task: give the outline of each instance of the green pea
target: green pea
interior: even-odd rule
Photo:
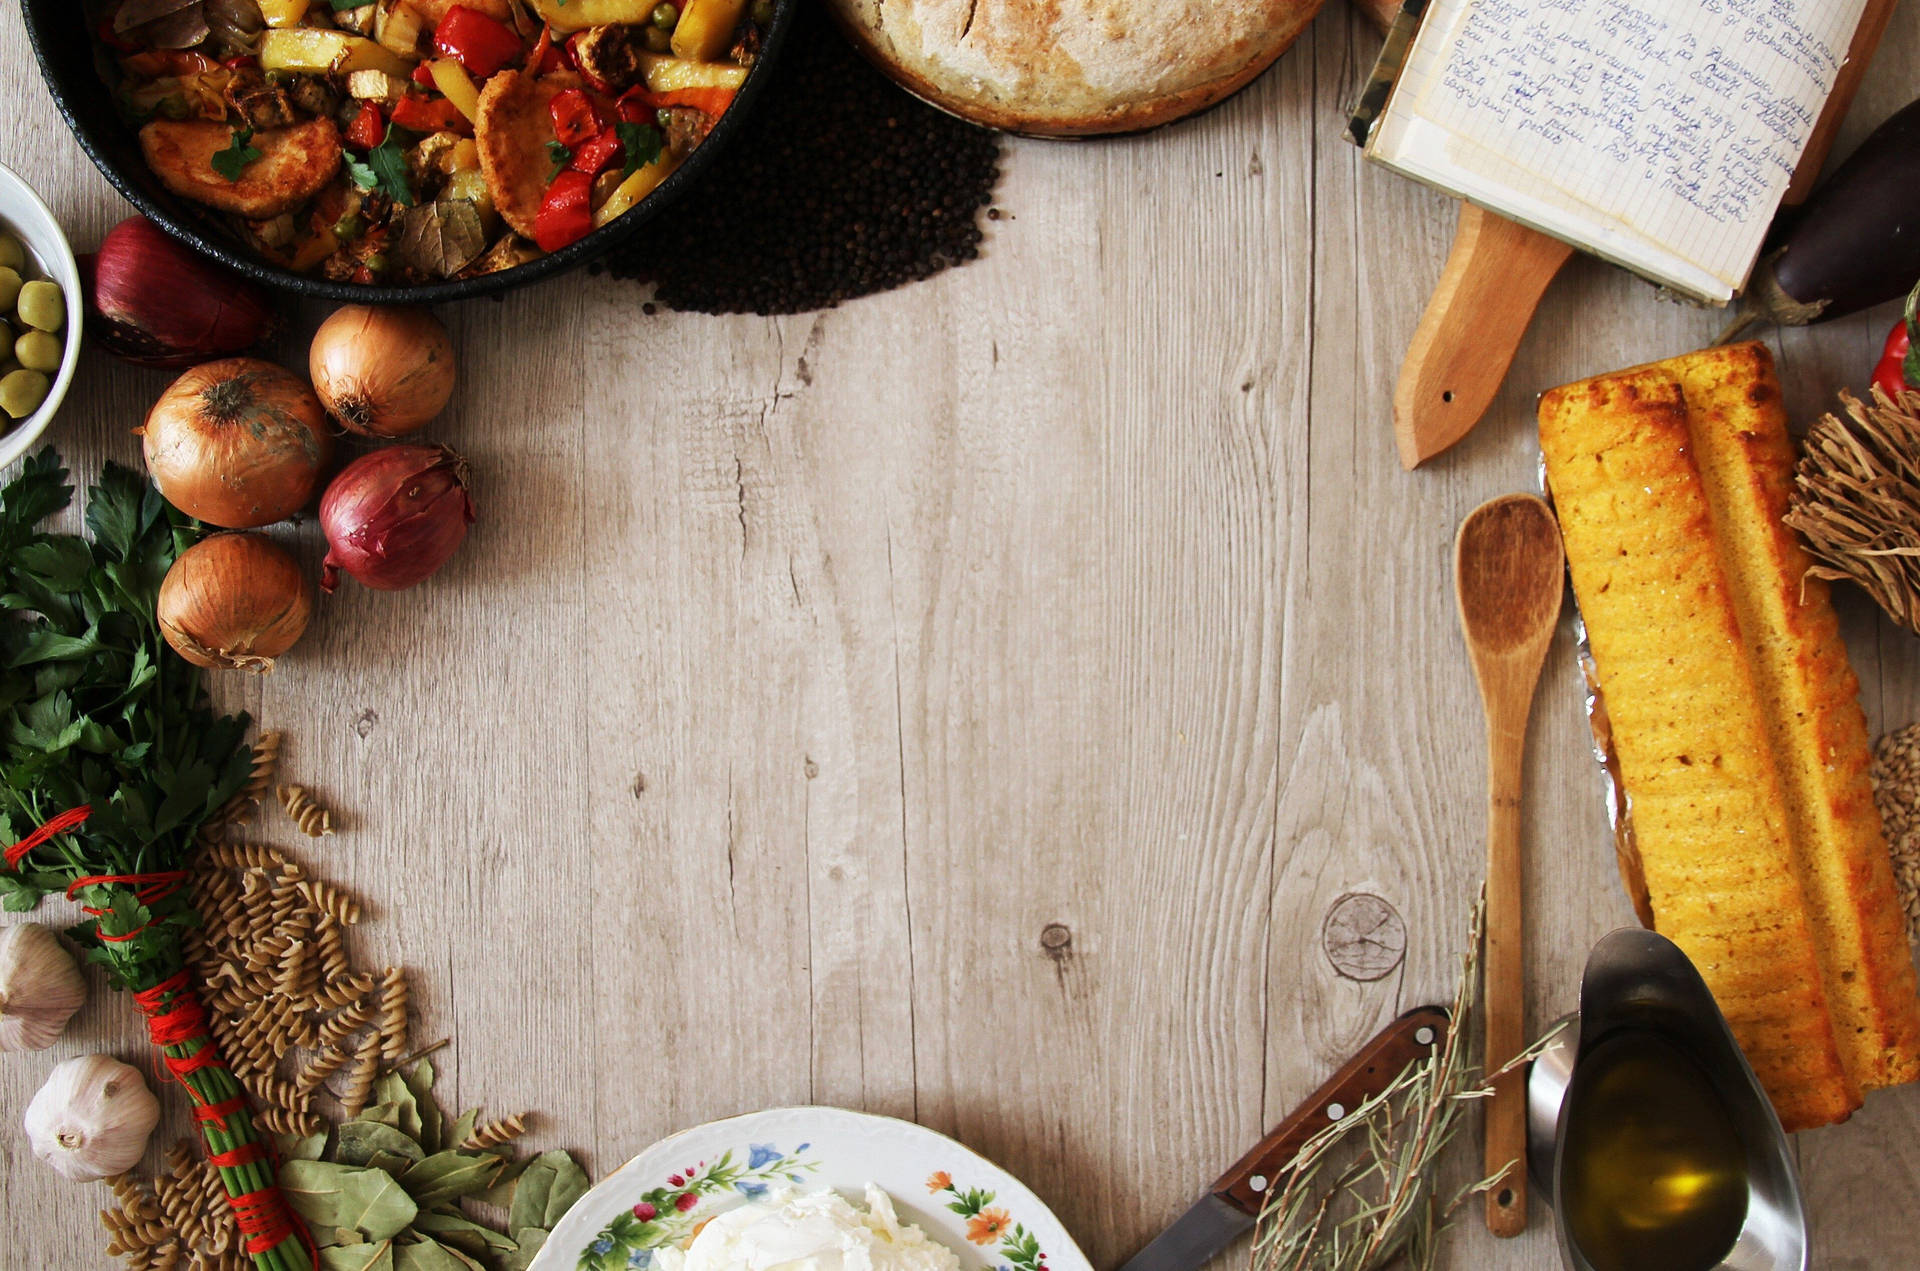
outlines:
[[[39,408],[46,398],[50,385],[48,377],[41,372],[29,369],[22,369],[11,372],[0,379],[0,410],[15,419],[25,418]]]
[[[26,257],[23,245],[15,235],[0,230],[0,266],[17,272],[25,267]]]
[[[155,109],[158,114],[167,119],[175,121],[181,121],[191,117],[191,106],[182,95],[169,95],[158,102]]]
[[[771,25],[775,17],[776,7],[772,0],[754,0],[750,10],[750,16],[753,22],[762,27],[767,27]]]
[[[363,259],[362,263],[369,272],[376,275],[386,272],[389,266],[388,257],[383,253],[376,252],[368,255]]]
[[[344,242],[359,237],[365,227],[363,219],[358,212],[347,212],[337,219],[333,227],[334,236]]]
[[[66,305],[64,295],[58,284],[47,280],[35,280],[22,284],[16,302],[18,316],[31,327],[47,332],[58,331],[64,322]]]
[[[50,374],[58,370],[63,356],[63,346],[61,340],[56,336],[44,331],[33,330],[22,335],[14,342],[14,353],[21,366],[26,369]]]
[[[645,29],[643,41],[648,51],[656,53],[667,53],[671,47],[671,36],[670,32],[651,25]]]
[[[656,5],[651,13],[651,21],[654,26],[662,30],[670,32],[675,28],[680,16],[680,9],[670,0],[665,0]]]

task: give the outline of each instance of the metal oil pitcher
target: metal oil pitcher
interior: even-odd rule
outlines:
[[[1625,1055],[1653,1074],[1689,1069],[1674,1109],[1709,1116],[1732,1168],[1720,1181],[1730,1187],[1716,1216],[1724,1225],[1713,1246],[1727,1251],[1691,1260],[1674,1253],[1638,1265],[1663,1271],[1807,1271],[1809,1235],[1797,1176],[1783,1128],[1700,976],[1676,945],[1654,932],[1631,927],[1613,932],[1596,945],[1584,970],[1579,1013],[1571,1018],[1532,1066],[1528,1079],[1529,1169],[1536,1186],[1554,1205],[1563,1261],[1571,1271],[1609,1271],[1626,1264],[1612,1244],[1593,1239],[1591,1170],[1594,1136],[1616,1133],[1618,1091],[1606,1092],[1603,1072]],[[1744,1185],[1744,1217],[1739,1213],[1740,1186]],[[1672,1125],[1655,1126],[1673,1140]]]

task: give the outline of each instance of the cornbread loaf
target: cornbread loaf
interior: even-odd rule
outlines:
[[[1843,1062],[1864,1091],[1920,1078],[1920,996],[1889,850],[1873,797],[1869,738],[1859,692],[1824,580],[1808,576],[1814,562],[1784,521],[1795,460],[1770,355],[1762,344],[1750,343],[1704,351],[1673,363],[1687,404],[1691,432],[1737,614],[1752,659],[1770,742],[1784,789],[1790,831]]]
[[[1165,0],[829,0],[829,8],[857,45],[903,87],[939,107],[987,126],[1038,135],[1067,136],[1132,131],[1164,124],[1212,105],[1253,80],[1287,48],[1317,11],[1322,0],[1248,0],[1242,3],[1169,2]]]
[[[1546,394],[1540,405],[1541,440],[1577,597],[1582,609],[1631,810],[1657,929],[1675,941],[1699,968],[1786,1127],[1795,1130],[1843,1119],[1860,1103],[1860,1089],[1841,1060],[1815,937],[1799,876],[1784,793],[1747,644],[1743,639],[1689,428],[1688,404],[1677,372],[1657,364],[1562,387]]]

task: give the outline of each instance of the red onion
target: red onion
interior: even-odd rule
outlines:
[[[475,516],[466,481],[467,465],[459,455],[443,446],[395,445],[376,450],[352,462],[336,476],[322,497],[318,515],[330,549],[323,564],[321,587],[330,594],[336,587],[341,569],[371,590],[400,590],[417,584],[439,569],[462,543]]]
[[[245,351],[263,342],[276,327],[276,315],[262,288],[204,259],[137,214],[119,223],[104,239],[97,254],[80,260],[90,313],[87,333],[113,354],[136,364],[168,368],[181,368]]]

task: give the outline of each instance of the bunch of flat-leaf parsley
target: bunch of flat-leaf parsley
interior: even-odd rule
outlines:
[[[196,1125],[222,1178],[258,1271],[308,1271],[312,1258],[276,1185],[265,1142],[251,1120],[243,1091],[217,1052],[186,970],[180,935],[199,920],[181,885],[199,826],[246,785],[252,757],[244,741],[247,717],[219,716],[208,705],[200,674],[167,646],[154,617],[159,586],[173,560],[200,532],[137,473],[109,464],[87,498],[85,536],[44,532],[40,523],[67,506],[73,493],[57,454],[47,448],[27,460],[18,476],[0,491],[0,847],[0,903],[13,912],[32,909],[47,892],[62,891],[81,905],[87,918],[69,932],[119,988],[133,992],[164,1063],[194,1100]]]

